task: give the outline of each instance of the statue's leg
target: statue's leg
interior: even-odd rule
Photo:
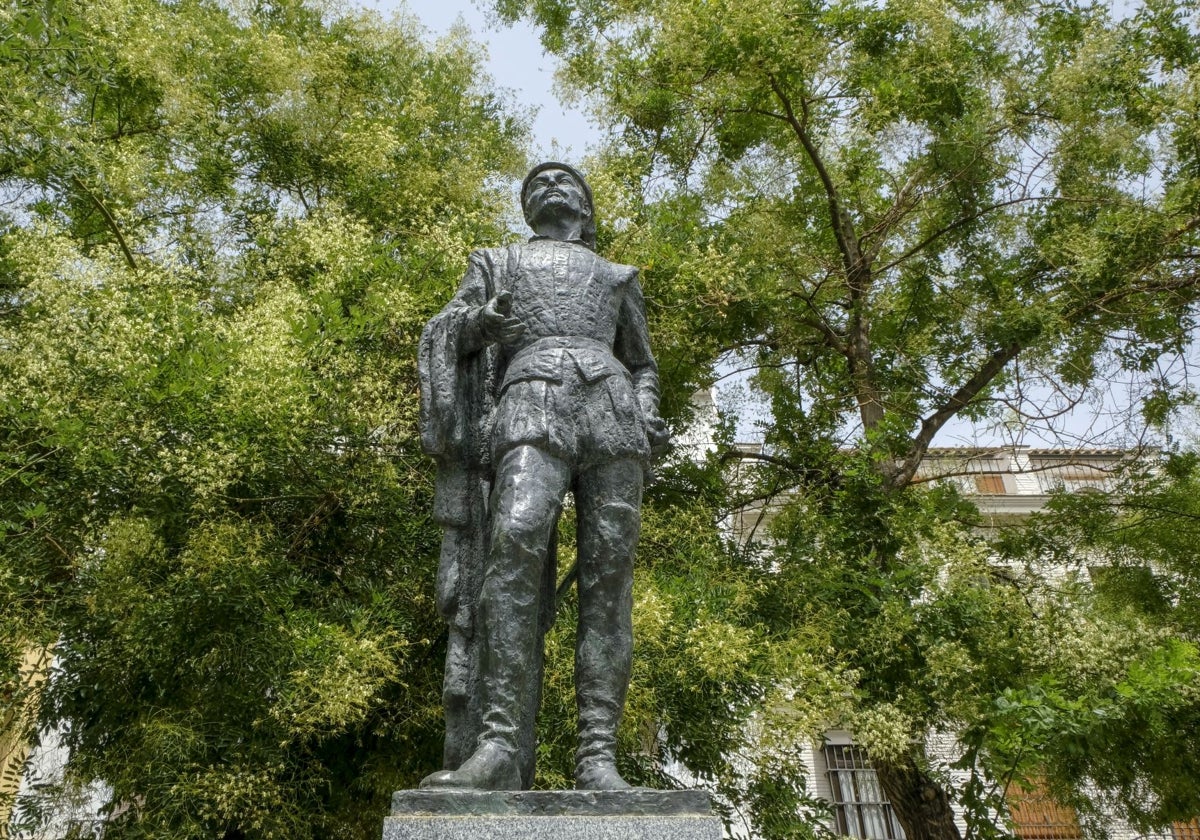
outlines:
[[[467,527],[447,526],[443,541],[440,575],[453,576],[454,598],[439,606],[448,622],[448,635],[442,695],[446,730],[443,757],[443,768],[456,769],[473,753],[480,730],[478,704],[472,696],[478,685],[478,655],[479,642],[473,628],[473,613],[478,594],[484,559],[480,549],[487,541]],[[443,591],[439,585],[439,597]]]
[[[534,647],[535,659],[530,666],[534,689],[532,702],[527,708],[521,723],[517,747],[523,790],[532,787],[536,772],[536,717],[541,704],[545,668],[544,655],[544,637],[553,624],[556,609],[558,528],[556,520],[551,528],[542,577],[537,637]]]
[[[576,786],[580,789],[614,789],[630,787],[618,774],[615,763],[616,732],[621,718],[630,677],[632,656],[632,579],[633,557],[639,532],[642,482],[642,466],[637,460],[629,459],[594,467],[580,476],[576,489],[579,550],[579,615],[575,667],[576,694],[579,712],[579,741],[576,766]]]
[[[510,449],[502,455],[497,466],[492,499],[491,545],[478,605],[477,628],[485,634],[479,673],[484,697],[483,730],[474,753],[457,770],[434,773],[421,783],[426,787],[460,787],[484,789],[517,789],[521,788],[519,751],[523,729],[532,725],[536,695],[541,636],[539,629],[539,608],[551,529],[555,526],[572,473],[566,462],[527,444]]]

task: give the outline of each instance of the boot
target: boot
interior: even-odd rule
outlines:
[[[620,776],[615,764],[616,734],[622,714],[629,672],[627,650],[631,648],[619,637],[599,646],[604,655],[596,656],[596,648],[587,643],[588,636],[595,638],[595,632],[584,631],[580,637],[586,640],[577,648],[576,665],[576,696],[579,713],[579,744],[576,757],[575,779],[577,790],[618,790],[632,787]]]
[[[612,759],[597,756],[585,759],[577,763],[575,774],[577,790],[618,790],[631,789],[632,786],[621,777]]]
[[[419,785],[424,789],[437,789],[441,788],[487,790],[518,790],[522,788],[519,767],[512,753],[496,742],[486,741],[456,770],[445,770],[436,772],[424,778]]]

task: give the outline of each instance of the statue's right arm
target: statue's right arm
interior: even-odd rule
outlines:
[[[500,280],[497,260],[505,253],[498,248],[471,252],[467,269],[454,297],[426,324],[419,343],[418,362],[421,384],[421,425],[422,445],[426,453],[439,458],[462,459],[473,446],[470,430],[475,426],[470,410],[464,412],[464,399],[469,405],[484,398],[477,379],[481,369],[473,363],[480,352],[491,342],[505,340],[505,336],[496,334],[487,317],[489,307],[494,313],[500,301],[495,289]],[[501,326],[508,329],[505,317],[497,313]],[[439,492],[440,497],[450,500],[453,494]],[[446,501],[450,508],[458,510],[457,502]],[[487,413],[480,402],[480,414]]]
[[[426,453],[437,458],[454,460],[463,458],[464,447],[470,448],[470,423],[464,419],[463,399],[474,399],[472,382],[474,366],[469,361],[484,345],[479,324],[479,313],[488,301],[491,263],[485,252],[476,251],[470,255],[467,269],[455,295],[425,326],[419,343],[418,364],[421,386],[421,410],[420,423],[423,447]],[[438,487],[439,504],[447,509],[442,521],[450,521],[461,507],[450,487]],[[439,469],[439,482],[443,481],[440,475],[447,470]]]
[[[509,291],[497,291],[494,256],[486,251],[474,251],[469,258],[467,271],[455,296],[443,311],[445,315],[459,319],[456,327],[459,357],[470,355],[493,343],[512,344],[523,338],[526,328],[520,320],[511,316]]]
[[[457,337],[457,347],[460,357],[470,355],[482,349],[487,344],[481,326],[481,315],[489,300],[488,292],[493,282],[491,262],[483,251],[474,251],[469,256],[467,269],[455,296],[445,307],[440,317],[453,319],[455,333]]]

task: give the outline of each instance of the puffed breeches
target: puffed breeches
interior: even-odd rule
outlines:
[[[650,454],[646,425],[630,379],[625,375],[613,375],[589,382],[568,371],[561,381],[534,379],[513,382],[506,387],[497,404],[492,434],[493,464],[514,447],[524,445],[533,446],[581,469],[625,459],[647,460]]]

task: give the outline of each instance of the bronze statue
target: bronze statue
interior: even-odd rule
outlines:
[[[650,347],[637,268],[610,262],[596,255],[592,191],[578,171],[563,163],[548,162],[533,168],[521,186],[524,215],[535,234],[528,243],[473,252],[457,295],[425,328],[420,347],[423,445],[438,461],[435,516],[445,529],[437,587],[438,607],[451,626],[443,695],[447,729],[443,770],[424,778],[421,786],[496,790],[527,789],[533,778],[534,722],[541,694],[543,636],[553,619],[555,596],[555,533],[565,494],[573,491],[578,527],[577,575],[579,614],[575,672],[580,734],[575,775],[577,789],[629,788],[615,767],[615,738],[629,682],[632,650],[632,561],[638,535],[644,470],[667,445],[667,432],[658,412],[658,372]]]

